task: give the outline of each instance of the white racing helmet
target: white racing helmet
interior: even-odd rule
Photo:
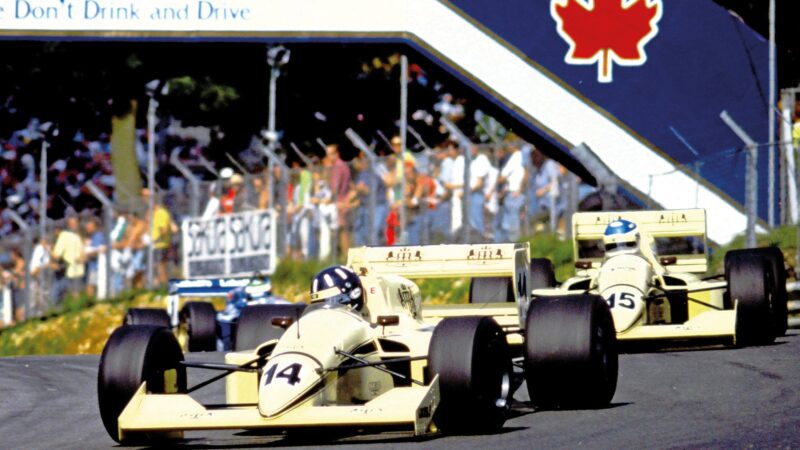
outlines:
[[[630,254],[639,252],[641,237],[636,224],[630,221],[623,219],[619,219],[608,224],[603,235],[603,241],[606,254],[607,257],[619,254]]]

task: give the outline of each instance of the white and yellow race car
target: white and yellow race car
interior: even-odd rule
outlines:
[[[165,438],[180,438],[185,430],[234,429],[265,429],[282,430],[304,428],[405,429],[417,436],[441,431],[454,433],[496,430],[504,425],[515,390],[524,382],[535,407],[603,407],[611,401],[617,384],[617,351],[609,305],[598,296],[585,296],[578,301],[530,302],[528,244],[500,244],[369,248],[351,249],[347,265],[328,268],[312,279],[311,303],[301,315],[270,314],[269,305],[245,309],[242,315],[259,314],[261,329],[285,329],[278,339],[265,338],[256,348],[225,354],[225,363],[186,362],[177,341],[167,328],[147,325],[126,325],[117,329],[107,341],[101,358],[98,379],[99,413],[110,436],[121,443],[150,443]],[[423,306],[419,288],[411,278],[471,278],[470,304]],[[226,405],[204,406],[190,395],[194,390],[225,377]],[[220,370],[222,374],[191,388],[187,386],[186,367]]]
[[[689,340],[707,339],[735,345],[767,344],[786,332],[787,324],[786,274],[782,252],[774,247],[731,251],[725,255],[725,275],[707,277],[706,230],[705,211],[701,209],[684,210],[603,212],[576,213],[573,217],[573,228],[576,275],[557,286],[548,260],[532,260],[532,271],[534,303],[543,299],[562,298],[590,293],[602,296],[611,308],[618,339],[622,341]]]

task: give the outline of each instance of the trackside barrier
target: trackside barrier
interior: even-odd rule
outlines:
[[[6,326],[12,322],[13,318],[13,314],[12,295],[11,290],[7,287],[3,287],[0,291],[0,318],[2,319],[2,323]]]
[[[789,328],[800,328],[800,281],[796,281],[787,283],[787,291],[789,295],[788,308],[789,315],[788,324]]]

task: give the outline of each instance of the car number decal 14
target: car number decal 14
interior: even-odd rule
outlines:
[[[269,385],[274,380],[276,381],[281,378],[284,378],[289,385],[294,385],[300,382],[300,378],[299,376],[302,366],[300,363],[292,363],[278,372],[278,364],[274,365],[264,373],[265,379],[263,383],[264,386]]]

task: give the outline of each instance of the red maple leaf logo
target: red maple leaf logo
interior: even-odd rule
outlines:
[[[557,29],[562,38],[571,46],[564,60],[570,64],[598,64],[598,82],[612,82],[612,71],[614,63],[624,66],[635,66],[644,64],[647,58],[643,48],[658,32],[657,24],[662,15],[662,0],[551,0],[551,14],[557,23]]]

